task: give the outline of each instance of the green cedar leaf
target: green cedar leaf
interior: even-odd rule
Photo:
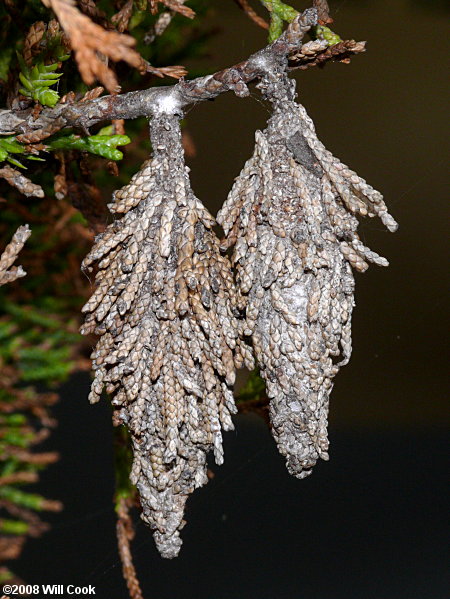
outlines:
[[[16,166],[23,169],[27,169],[27,167],[17,160],[8,155],[6,159],[7,161]]]

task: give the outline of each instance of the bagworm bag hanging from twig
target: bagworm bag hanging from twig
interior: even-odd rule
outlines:
[[[123,217],[112,224],[96,240],[95,245],[83,264],[85,269],[98,260],[97,289],[83,310],[87,314],[82,333],[96,332],[100,337],[92,357],[95,376],[89,400],[97,402],[104,387],[113,395],[112,403],[116,410],[115,422],[126,424],[132,436],[134,457],[131,477],[139,492],[144,518],[154,530],[155,541],[162,556],[171,558],[177,555],[181,545],[179,530],[183,525],[184,504],[190,492],[206,483],[206,455],[212,448],[218,465],[223,461],[221,430],[233,429],[231,415],[236,411],[232,390],[236,367],[253,365],[250,349],[239,339],[234,283],[228,258],[220,254],[218,240],[212,229],[215,221],[198,199],[193,195],[184,161],[178,116],[159,116],[151,121],[151,138],[154,155],[124,188],[116,192],[109,210]]]
[[[232,429],[231,415],[236,411],[232,390],[237,366],[254,367],[251,351],[243,339],[251,338],[256,359],[267,385],[273,434],[290,472],[300,478],[307,476],[319,457],[328,459],[327,423],[329,398],[335,374],[351,357],[351,316],[354,303],[353,268],[363,272],[370,262],[387,266],[387,261],[363,245],[357,235],[358,215],[379,216],[390,231],[398,225],[388,213],[382,196],[323,147],[304,108],[295,102],[295,84],[286,77],[284,66],[273,64],[258,86],[273,105],[273,113],[264,132],[256,132],[256,148],[234,185],[217,219],[227,235],[221,250],[234,246],[233,257],[237,280],[236,291],[228,258],[221,253],[212,217],[193,194],[184,161],[178,116],[160,114],[151,121],[151,135],[154,155],[125,187],[115,193],[110,212],[124,215],[99,236],[83,267],[98,261],[97,289],[83,310],[87,314],[83,332],[101,335],[92,357],[95,374],[90,399],[97,402],[104,387],[112,394],[116,424],[125,423],[132,436],[134,455],[131,479],[139,491],[144,518],[153,529],[157,546],[164,558],[178,555],[185,502],[191,492],[206,482],[206,453],[213,449],[217,464],[223,461],[221,430]]]
[[[358,221],[354,215],[379,216],[389,230],[394,231],[398,225],[388,213],[381,194],[329,153],[317,138],[313,124],[303,107],[294,101],[295,84],[281,72],[266,77],[259,86],[273,105],[273,113],[264,132],[257,131],[254,153],[237,179],[218,217],[227,237],[225,246],[234,246],[233,261],[237,274],[239,306],[246,309],[245,334],[251,336],[258,365],[265,380],[270,403],[272,431],[281,453],[286,456],[288,471],[300,478],[307,477],[318,458],[328,459],[327,419],[329,398],[333,379],[340,367],[348,362],[351,352],[351,316],[354,303],[354,281],[351,267],[363,272],[370,262],[387,266],[387,261],[363,245],[357,234]]]

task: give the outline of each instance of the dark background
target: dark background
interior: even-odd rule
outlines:
[[[225,436],[226,461],[209,484],[189,499],[182,552],[177,560],[165,561],[158,556],[150,532],[138,521],[133,554],[146,599],[445,599],[449,596],[446,503],[447,447],[444,438],[450,415],[444,400],[446,299],[445,170],[448,154],[444,78],[449,32],[447,3],[422,0],[338,0],[331,2],[336,30],[344,38],[368,39],[368,53],[353,59],[351,65],[333,64],[297,74],[299,98],[314,119],[319,136],[329,149],[384,193],[388,205],[401,227],[395,235],[387,233],[379,222],[363,222],[361,230],[364,242],[392,262],[388,269],[373,267],[358,277],[353,331],[354,351],[351,363],[338,374],[332,396],[330,422],[331,462],[318,464],[311,477],[301,482],[289,476],[264,421],[256,416],[237,416],[236,431]],[[111,499],[114,490],[110,414],[106,401],[91,408],[86,401],[90,377],[78,374],[63,388],[61,401],[54,411],[60,426],[45,447],[60,451],[62,460],[43,474],[41,492],[65,503],[65,512],[47,517],[53,529],[38,541],[29,541],[15,572],[31,584],[93,584],[100,599],[123,599],[127,596],[116,547],[114,514]],[[251,98],[241,101],[230,94],[191,109],[186,121],[197,147],[197,158],[191,160],[193,188],[215,214],[252,149],[255,128],[263,128],[268,114],[254,89]],[[210,45],[210,60],[194,64],[213,71],[238,61],[265,44],[265,33],[248,21],[231,0],[215,1],[210,23],[223,29]]]

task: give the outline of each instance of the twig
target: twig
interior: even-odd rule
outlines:
[[[332,61],[346,63],[350,62],[350,56],[364,52],[366,48],[366,42],[357,42],[354,40],[347,40],[323,49],[312,55],[302,54],[306,47],[317,42],[316,40],[302,47],[300,51],[300,60],[296,63],[297,57],[293,57],[294,61],[290,63],[289,70],[294,70],[298,69],[303,70],[316,66],[323,66],[328,62]]]
[[[128,28],[129,22],[131,18],[133,10],[133,0],[128,0],[122,7],[119,12],[114,15],[110,20],[116,25],[118,32],[122,33]]]
[[[38,537],[40,536],[49,529],[49,525],[41,520],[37,514],[31,510],[23,507],[7,500],[1,499],[0,502],[0,508],[7,511],[9,515],[19,519],[27,523],[28,525],[27,535],[34,537]]]
[[[19,227],[13,236],[11,242],[6,247],[0,258],[0,286],[4,284],[15,280],[26,275],[26,273],[22,266],[12,267],[12,265],[17,258],[26,241],[31,234],[31,231],[27,225]]]
[[[184,0],[159,0],[159,2],[163,4],[172,11],[177,12],[182,15],[188,18],[193,19],[196,13],[190,8],[184,5]]]
[[[256,12],[249,4],[248,0],[235,0],[235,1],[250,19],[254,21],[258,26],[264,29],[269,29],[269,24],[259,15]]]
[[[79,11],[73,0],[42,0],[45,6],[53,10],[66,34],[75,53],[75,57],[83,80],[90,85],[97,79],[112,93],[118,91],[119,87],[117,79],[113,71],[98,56],[99,52],[115,61],[124,60],[131,66],[139,69],[142,58],[133,48],[136,42],[133,37],[113,31],[109,31],[96,24],[88,17]]]
[[[160,14],[156,22],[146,34],[144,37],[144,44],[148,45],[152,43],[156,38],[156,37],[161,36],[170,24],[172,20],[176,13],[174,10],[168,10]],[[179,0],[179,5],[184,4],[185,0]]]
[[[12,484],[21,483],[32,483],[37,482],[38,476],[36,472],[21,471],[15,472],[11,474],[0,477],[0,486],[8,485]]]
[[[31,109],[24,111],[0,110],[0,135],[18,134],[18,141],[32,143],[43,140],[61,129],[72,127],[78,128],[87,133],[90,127],[97,123],[118,119],[134,119],[140,117],[152,117],[163,112],[182,113],[187,106],[206,100],[211,100],[223,93],[231,90],[241,98],[250,95],[246,85],[259,79],[268,71],[276,71],[289,57],[301,54],[303,37],[308,30],[317,24],[318,17],[316,9],[307,9],[295,19],[278,39],[240,63],[213,74],[188,81],[181,80],[177,85],[151,88],[119,95],[104,96],[90,101],[63,104],[59,103],[53,108],[45,108],[35,119]],[[320,43],[317,49],[317,55],[302,56],[291,68],[303,69],[337,60],[346,61],[350,55],[364,51],[364,42],[355,42],[351,40],[342,42],[326,49]]]
[[[41,186],[33,183],[31,180],[24,176],[21,172],[7,165],[0,169],[0,178],[4,179],[12,186],[17,188],[20,192],[29,197],[37,197],[41,198],[44,197],[44,192]]]
[[[26,538],[25,536],[13,536],[9,535],[7,536],[0,536],[0,561],[3,562],[9,560],[13,560],[18,558],[23,548]]]
[[[46,29],[46,24],[42,21],[38,21],[33,24],[30,28],[25,39],[24,43],[23,52],[23,56],[26,63],[30,66],[32,62],[32,59],[36,49],[44,34]]]
[[[324,25],[332,23],[333,21],[329,14],[329,6],[327,0],[313,0],[313,5],[316,9],[318,13],[319,22]]]
[[[304,34],[313,26],[317,24],[317,10],[308,8],[292,22],[286,30],[277,40],[240,63],[211,75],[197,78],[190,81],[181,81],[174,86],[154,87],[144,90],[118,95],[106,96],[88,102],[58,105],[53,108],[45,108],[34,121],[29,110],[21,112],[7,111],[0,112],[0,135],[21,133],[20,141],[38,141],[65,127],[77,127],[86,131],[96,123],[117,119],[134,119],[142,116],[149,117],[165,112],[182,112],[184,108],[197,102],[214,99],[222,93],[232,90],[240,97],[250,95],[246,85],[259,79],[268,71],[274,71],[293,54],[299,51]]]
[[[45,465],[55,463],[60,458],[56,452],[45,452],[37,454],[24,450],[10,447],[5,450],[3,455],[6,457],[13,456],[19,460],[26,462],[30,464]]]
[[[118,517],[116,529],[119,553],[122,564],[123,575],[126,581],[130,597],[130,599],[144,599],[141,591],[135,568],[133,562],[130,545],[131,540],[135,537],[132,522],[130,516],[128,502],[124,497],[118,500]]]

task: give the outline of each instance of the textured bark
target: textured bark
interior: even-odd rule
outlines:
[[[181,81],[175,85],[147,89],[119,95],[106,96],[90,101],[64,104],[60,103],[53,108],[44,108],[36,119],[31,109],[23,111],[0,110],[0,135],[20,134],[23,141],[39,141],[66,127],[75,127],[85,131],[97,123],[117,119],[134,119],[142,116],[151,117],[165,111],[169,103],[180,113],[189,105],[214,98],[223,93],[231,90],[243,98],[249,94],[247,84],[258,80],[276,64],[290,56],[294,57],[293,69],[315,64],[313,58],[327,51],[327,44],[311,46],[311,42],[305,44],[306,50],[302,54],[302,40],[306,32],[317,23],[317,10],[308,8],[290,24],[288,28],[276,41],[254,54],[247,60],[214,74],[187,81]],[[341,49],[344,56],[364,51],[364,43],[354,46],[349,42],[350,46]],[[339,59],[339,52],[329,53],[324,61]],[[310,50],[315,47],[315,54]]]

